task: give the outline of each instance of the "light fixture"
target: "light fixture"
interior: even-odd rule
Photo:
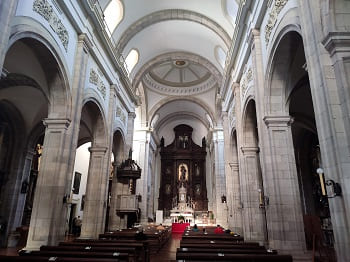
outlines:
[[[226,196],[224,195],[222,195],[221,198],[222,203],[226,203]]]
[[[333,198],[337,196],[341,196],[342,194],[342,190],[340,184],[330,179],[331,180],[327,180],[326,183],[327,187],[329,190],[328,189],[329,195],[328,193],[328,198]]]
[[[322,168],[319,168],[315,171],[318,173],[320,181],[322,196],[326,196],[327,194],[324,182],[324,172]]]

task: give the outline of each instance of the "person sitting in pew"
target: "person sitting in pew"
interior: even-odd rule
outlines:
[[[224,231],[219,224],[218,226],[217,224],[217,226],[214,231],[215,234],[223,234],[224,232]]]
[[[196,223],[192,229],[193,232],[198,232],[199,230],[197,225]]]
[[[156,230],[161,231],[165,230],[165,227],[161,224],[159,224],[156,228]]]

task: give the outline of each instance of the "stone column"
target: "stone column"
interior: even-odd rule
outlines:
[[[329,162],[329,157],[324,155],[329,151],[322,151],[322,159],[326,160],[324,168],[326,180],[330,179],[340,184],[342,188],[342,197],[328,198],[330,206],[332,224],[335,240],[335,247],[337,251],[337,256],[340,262],[342,258],[347,259],[350,257],[350,229],[348,225],[350,225],[350,192],[349,159],[349,154],[350,142],[348,136],[350,129],[350,118],[349,114],[350,106],[350,36],[349,32],[330,32],[322,42],[329,53],[332,61],[332,68],[335,74],[336,85],[332,86],[331,96],[336,100],[333,108],[334,112],[332,119],[334,122],[334,128],[337,132],[337,148],[339,151],[336,162],[339,163],[340,168],[332,167]],[[329,141],[324,143],[324,147],[328,147]],[[333,93],[338,93],[338,99]],[[334,109],[339,106],[339,109]],[[332,141],[335,145],[336,142]]]
[[[0,72],[2,71],[5,58],[8,46],[8,41],[10,36],[11,26],[11,19],[14,17],[17,6],[18,0],[12,0],[8,1],[0,1],[0,23],[1,27],[0,28]]]
[[[81,238],[97,238],[99,234],[104,232],[105,215],[106,207],[106,186],[108,181],[108,177],[106,173],[106,166],[107,148],[102,146],[94,146],[89,148],[90,153],[90,160],[86,192],[85,205],[84,210],[84,214],[82,226]]]
[[[264,243],[266,239],[265,238],[266,225],[265,212],[264,208],[260,208],[261,200],[262,200],[259,191],[263,191],[260,172],[259,155],[259,147],[250,146],[241,147],[242,155],[242,159],[240,163],[242,166],[242,172],[240,176],[241,195],[242,205],[242,214],[244,235],[244,239],[248,241],[259,241],[260,243]]]
[[[237,187],[234,182],[234,175],[231,169],[230,163],[232,163],[234,157],[237,162],[237,156],[234,156],[232,145],[232,138],[230,134],[228,114],[227,112],[222,112],[223,124],[224,136],[225,144],[224,142],[225,156],[225,166],[226,188],[226,195],[228,212],[227,217],[228,223],[228,227],[233,230],[235,226],[236,222],[236,215],[233,214],[237,211],[234,207],[235,203],[234,202],[234,194],[236,193]],[[238,192],[239,190],[239,184],[238,186]],[[238,230],[234,230],[236,232]],[[238,169],[238,162],[237,167]]]
[[[136,193],[141,195],[142,199],[139,205],[140,210],[141,208],[141,223],[147,223],[148,219],[147,218],[147,201],[148,187],[147,189],[149,175],[148,172],[148,161],[150,150],[150,136],[151,134],[148,128],[143,128],[145,129],[140,129],[135,132],[133,147],[134,149],[134,155],[135,159],[141,168],[142,170],[141,174],[141,178],[137,180]]]
[[[350,187],[349,164],[350,147],[349,134],[350,130],[349,111],[350,107],[349,76],[350,67],[349,62],[349,33],[347,29],[349,25],[348,15],[349,11],[349,1],[326,1],[320,6],[318,1],[307,1],[299,0],[300,20],[302,34],[313,102],[318,135],[321,151],[322,163],[326,180],[331,179],[341,184],[343,196],[329,199],[329,203],[337,257],[338,261],[347,261],[350,256]]]
[[[213,132],[213,139],[215,154],[214,153],[215,159],[215,172],[214,176],[215,182],[215,194],[216,200],[214,204],[214,211],[216,208],[216,223],[221,225],[221,226],[226,228],[228,226],[227,213],[227,203],[222,203],[222,196],[226,196],[227,200],[226,189],[225,164],[224,151],[224,143],[225,145],[223,128],[216,128]]]
[[[126,140],[126,150],[125,154],[127,155],[129,154],[129,150],[132,149],[133,145],[134,126],[134,121],[136,117],[136,114],[133,112],[129,112],[128,115],[127,129]]]
[[[240,183],[239,166],[238,162],[233,162],[235,163],[229,163],[230,169],[230,174],[232,177],[232,184],[230,189],[232,198],[231,203],[232,201],[232,215],[230,227],[231,230],[240,234],[243,234],[242,215],[242,209],[241,194]]]
[[[297,172],[293,147],[291,127],[291,118],[288,116],[271,116],[264,118],[267,128],[269,145],[266,149],[266,161],[271,164],[266,166],[264,185],[266,195],[269,199],[269,204],[266,208],[267,216],[269,243],[269,247],[279,250],[286,250],[290,252],[302,253],[305,249],[305,238],[300,196]]]
[[[46,127],[42,158],[40,169],[40,174],[38,178],[30,224],[26,248],[30,250],[39,249],[41,245],[56,245],[57,241],[64,238],[65,227],[62,223],[66,218],[65,205],[63,200],[64,198],[66,183],[66,159],[63,153],[66,139],[67,139],[67,129],[70,123],[69,119],[45,119],[44,124]]]
[[[70,136],[71,140],[67,144],[67,148],[65,153],[67,154],[68,158],[67,175],[66,192],[67,196],[71,194],[72,177],[73,177],[74,167],[80,129],[80,124],[82,108],[83,97],[85,85],[86,73],[87,65],[89,58],[92,45],[86,34],[82,34],[78,36],[78,41],[76,50],[74,68],[74,72],[72,84],[72,108],[72,122],[67,132]]]
[[[241,186],[241,174],[243,173],[241,165],[241,159],[243,159],[242,152],[239,148],[242,143],[242,130],[241,117],[242,119],[241,112],[241,106],[240,87],[238,83],[233,83],[232,88],[234,95],[234,108],[236,128],[236,144],[234,149],[237,153],[236,158],[233,158],[233,162],[230,165],[234,184],[232,189],[233,193],[233,210],[234,222],[233,228],[239,233],[244,234],[243,219],[243,214],[241,194],[242,191]]]

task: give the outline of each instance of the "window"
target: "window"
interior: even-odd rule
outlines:
[[[121,1],[119,0],[111,0],[109,4],[107,6],[104,12],[104,17],[106,24],[106,29],[110,37],[113,32],[122,19],[123,17],[123,6]]]
[[[134,67],[137,63],[139,59],[139,54],[137,50],[136,49],[132,49],[127,56],[125,60],[126,65],[129,73],[131,72]]]
[[[216,46],[214,51],[215,53],[215,55],[216,59],[223,69],[225,66],[226,54],[221,46]]]

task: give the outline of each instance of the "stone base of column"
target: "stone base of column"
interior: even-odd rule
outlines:
[[[287,251],[283,250],[277,250],[279,255],[280,254],[292,255],[293,259],[293,262],[308,262],[312,261],[312,251],[305,251],[305,252],[298,250],[291,250]]]

